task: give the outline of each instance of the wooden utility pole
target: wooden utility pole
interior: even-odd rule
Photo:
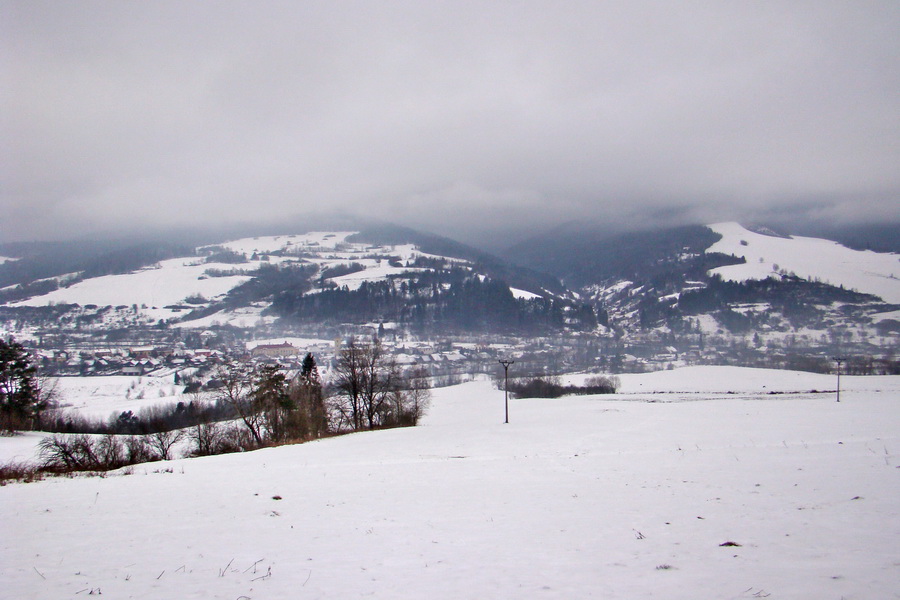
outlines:
[[[505,375],[504,391],[505,393],[505,419],[504,423],[508,425],[508,369],[511,364],[514,364],[515,361],[499,360],[499,363],[504,367]]]
[[[841,371],[842,363],[846,361],[846,357],[834,357],[833,359],[837,364],[837,382],[836,401],[840,403],[840,383]]]

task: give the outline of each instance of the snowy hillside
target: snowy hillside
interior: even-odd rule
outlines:
[[[826,283],[878,296],[889,303],[900,303],[900,255],[853,250],[829,240],[795,236],[785,238],[755,233],[736,223],[719,223],[709,227],[714,231],[722,235],[722,239],[706,251],[745,257],[746,264],[719,267],[711,272],[721,275],[725,280],[740,281],[751,279],[761,279],[781,273],[792,273],[804,279],[818,279]]]
[[[756,396],[708,400],[701,396],[636,395],[510,401],[510,424],[503,425],[503,395],[484,381],[436,390],[430,415],[421,427],[365,433],[249,453],[138,466],[131,475],[51,480],[0,487],[0,506],[7,517],[0,554],[4,598],[33,599],[89,596],[144,598],[567,598],[650,599],[834,598],[877,599],[897,597],[900,535],[899,378],[882,379],[877,390],[855,387],[867,378],[847,378],[841,404],[830,394],[767,395],[762,387],[781,374],[756,370],[743,374],[741,389]],[[669,389],[725,389],[738,373],[684,370],[667,373]],[[646,388],[661,387],[653,375],[642,376]]]
[[[68,411],[74,411],[81,415],[105,419],[112,415],[127,411],[137,412],[142,408],[163,403],[173,403],[189,399],[182,394],[183,386],[175,385],[173,376],[163,377],[110,376],[98,377],[63,377],[54,379],[56,392],[61,399],[62,407]]]
[[[197,295],[210,299],[222,296],[234,287],[250,279],[250,276],[208,277],[205,273],[211,269],[233,270],[234,265],[227,264],[207,263],[195,258],[162,260],[157,266],[143,269],[133,273],[90,278],[68,287],[61,288],[45,295],[36,297],[17,303],[12,306],[40,306],[50,304],[71,304],[107,306],[131,305],[136,304],[144,309],[155,309],[154,315],[161,318],[175,314],[169,309],[163,309],[167,305],[178,304],[190,296]]]
[[[356,232],[312,232],[304,234],[245,238],[198,250],[202,256],[171,259],[131,273],[90,278],[45,294],[15,303],[10,306],[44,306],[52,304],[68,304],[129,307],[136,305],[140,314],[153,320],[181,318],[187,309],[194,308],[207,302],[223,299],[228,292],[253,278],[257,270],[267,265],[314,265],[324,272],[329,269],[351,266],[358,271],[325,278],[335,285],[356,289],[364,282],[380,281],[390,276],[417,270],[406,265],[420,257],[463,264],[467,261],[424,253],[412,244],[384,246],[348,242],[347,238]],[[262,308],[250,306],[216,314],[182,324],[188,327],[207,327],[215,322],[249,327],[259,321]],[[222,250],[242,255],[247,259],[237,263],[209,262],[202,257],[203,252],[214,253]]]

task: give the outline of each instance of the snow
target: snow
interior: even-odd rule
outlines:
[[[774,393],[780,394],[832,390],[836,387],[835,375],[796,371],[728,366],[716,366],[706,365],[684,367],[677,369],[640,374],[625,374],[617,375],[620,381],[619,395],[640,394],[678,394],[681,399],[690,398],[690,394],[713,395],[729,394],[756,395]],[[843,376],[842,387],[849,386],[857,392],[888,392],[900,395],[900,376]],[[567,375],[562,378],[566,383],[581,384],[592,374]]]
[[[795,236],[787,238],[775,237],[752,232],[737,223],[719,223],[709,226],[712,230],[722,235],[722,239],[711,246],[706,252],[718,252],[745,257],[746,264],[726,266],[712,270],[710,274],[718,274],[728,281],[745,281],[751,279],[763,279],[776,274],[775,264],[781,272],[793,273],[802,278],[811,279],[816,278],[829,284],[876,295],[891,303],[900,303],[900,257],[896,254],[853,250],[829,240]]]
[[[311,347],[324,345],[333,346],[336,341],[317,338],[281,337],[276,338],[260,339],[246,342],[245,347],[249,350],[262,345],[274,345],[288,343],[304,353]]]
[[[348,231],[346,232],[313,232],[302,234],[245,238],[224,243],[218,245],[236,252],[243,253],[249,256],[255,252],[262,253],[269,253],[292,248],[300,250],[320,251],[326,249],[335,249],[338,245],[346,242],[346,238],[357,232]]]
[[[644,387],[686,391],[737,388],[757,396],[686,402],[647,403],[629,395],[510,401],[510,424],[503,425],[503,394],[484,381],[434,391],[433,408],[421,427],[370,432],[242,454],[140,465],[129,475],[48,480],[0,487],[0,505],[6,518],[0,560],[4,597],[23,599],[99,594],[115,598],[535,598],[684,599],[707,598],[891,598],[900,590],[900,504],[898,378],[847,378],[840,404],[829,393],[767,397],[761,385],[817,382],[800,373],[682,370],[642,376]]]
[[[215,263],[204,263],[194,258],[178,258],[160,262],[158,268],[146,268],[129,274],[111,275],[87,279],[69,287],[56,290],[50,293],[13,304],[13,306],[41,306],[50,304],[69,303],[84,305],[93,304],[100,306],[135,305],[160,308],[179,303],[189,296],[197,294],[209,299],[223,295],[236,286],[252,278],[244,275],[220,277],[206,277],[203,273],[209,269],[234,270],[236,265]]]
[[[187,329],[206,329],[213,326],[231,326],[241,328],[249,328],[257,326],[261,323],[269,324],[275,321],[275,317],[261,315],[267,306],[240,307],[232,310],[225,310],[217,312],[202,318],[173,323],[172,326]]]
[[[515,299],[522,299],[529,300],[537,298],[541,298],[541,295],[537,294],[523,290],[511,287],[510,289]]]
[[[872,316],[873,323],[877,323],[886,320],[900,320],[900,310],[878,313]]]
[[[0,464],[15,463],[34,463],[39,459],[38,452],[38,444],[47,434],[40,432],[22,432],[11,436],[0,439]]]
[[[54,278],[60,285],[60,289],[16,303],[11,306],[41,306],[57,304],[140,307],[136,313],[112,313],[103,326],[119,327],[123,321],[137,317],[144,323],[166,320],[173,326],[187,328],[206,328],[217,325],[227,325],[243,328],[250,328],[276,321],[275,316],[262,316],[268,304],[261,302],[253,306],[221,311],[195,320],[179,321],[193,308],[202,308],[204,304],[185,305],[186,298],[198,296],[210,301],[219,300],[235,287],[249,280],[260,267],[290,263],[308,263],[318,266],[321,270],[358,264],[365,268],[360,272],[329,278],[330,283],[356,291],[364,282],[379,282],[391,277],[427,269],[390,266],[394,258],[405,264],[421,257],[444,260],[456,264],[467,264],[468,261],[423,253],[413,244],[380,246],[346,241],[357,232],[341,231],[244,238],[200,248],[201,253],[223,247],[251,258],[256,253],[259,259],[237,264],[206,263],[202,257],[193,256],[167,260],[131,273],[92,278],[67,286],[67,279],[79,274]],[[226,276],[207,276],[208,269],[230,274]],[[318,294],[322,288],[309,291]],[[283,256],[271,255],[283,251]]]
[[[374,282],[381,281],[393,275],[397,275],[414,270],[403,267],[394,267],[389,265],[387,261],[382,261],[380,265],[373,260],[362,260],[360,261],[354,261],[366,266],[365,270],[336,277],[329,278],[329,281],[333,282],[339,287],[345,286],[350,290],[354,290],[359,289],[363,282]]]
[[[141,408],[162,403],[172,403],[185,400],[181,393],[183,386],[174,384],[174,375],[163,377],[114,375],[91,377],[67,377],[51,378],[51,384],[55,383],[61,406],[85,416],[106,419],[111,415],[127,411],[138,412]]]

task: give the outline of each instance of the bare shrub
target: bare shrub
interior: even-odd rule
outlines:
[[[121,437],[113,434],[106,434],[99,439],[95,445],[95,454],[98,459],[98,469],[105,470],[115,469],[124,466],[128,464],[125,457],[125,447]]]
[[[558,377],[542,376],[515,380],[509,383],[508,391],[514,396],[520,398],[555,398],[567,395],[611,394],[615,392],[619,385],[619,377],[597,376],[587,378],[583,386],[569,385],[562,385]]]
[[[389,395],[389,401],[386,405],[381,420],[383,426],[415,426],[430,404],[431,392],[427,373],[424,368],[419,367],[410,371],[402,378],[397,380],[396,386]]]
[[[26,483],[42,479],[42,474],[38,467],[29,463],[9,461],[5,463],[0,464],[0,486],[4,486],[10,481],[17,481]]]
[[[154,455],[144,440],[138,436],[122,436],[107,434],[95,439],[85,434],[71,435],[62,435],[58,434],[42,439],[39,445],[40,469],[51,472],[100,471],[112,470],[132,464],[154,460]]]
[[[621,385],[619,377],[614,375],[610,376],[603,376],[599,375],[597,376],[588,377],[585,381],[583,388],[587,390],[593,390],[586,393],[614,393]]]
[[[93,443],[90,437],[84,434],[70,436],[62,435],[55,435],[42,439],[39,443],[39,454],[41,461],[41,468],[49,471],[64,472],[90,470],[98,469],[99,462],[93,447]]]
[[[187,435],[192,445],[190,456],[206,456],[251,450],[258,448],[255,439],[247,429],[238,425],[214,422],[200,424],[190,429]]]
[[[185,434],[183,430],[173,430],[169,431],[161,431],[150,434],[146,437],[147,444],[155,453],[159,460],[170,460],[173,458],[172,453],[173,447],[183,439]]]
[[[219,423],[213,422],[207,423],[200,423],[190,429],[188,434],[193,447],[190,455],[197,456],[207,456],[217,454],[221,444],[221,439],[223,436],[223,428]]]
[[[248,430],[242,427],[234,425],[223,425],[220,441],[216,454],[222,454],[247,451],[258,449],[260,446],[257,445],[256,440]]]
[[[149,439],[145,436],[127,436],[124,440],[125,461],[129,464],[135,464],[154,461],[159,459],[158,455],[154,450],[149,443]]]

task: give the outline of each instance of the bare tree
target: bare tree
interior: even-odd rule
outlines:
[[[361,400],[368,428],[373,429],[377,424],[381,424],[383,413],[387,406],[391,395],[398,390],[399,374],[396,364],[393,359],[386,354],[377,337],[364,354]]]
[[[147,441],[149,445],[158,455],[160,460],[169,460],[173,459],[172,452],[173,447],[184,438],[184,431],[180,430],[171,430],[167,431],[160,431],[147,435]]]
[[[221,424],[214,422],[208,422],[206,423],[199,423],[190,429],[189,435],[190,441],[194,444],[193,454],[197,456],[207,456],[219,453],[224,433]]]
[[[347,346],[340,353],[335,371],[335,383],[340,400],[337,406],[342,415],[347,417],[355,431],[365,428],[372,429],[381,424],[393,392],[397,390],[399,379],[398,369],[395,363],[387,354],[377,337],[371,344],[359,344],[352,337]]]
[[[341,350],[334,371],[334,385],[338,392],[338,400],[345,400],[335,405],[342,418],[346,418],[354,430],[361,430],[362,420],[361,398],[362,393],[366,346],[357,344],[355,338],[351,337],[346,347]]]
[[[251,396],[253,389],[253,374],[242,365],[231,364],[224,368],[220,375],[223,385],[219,390],[217,399],[222,401],[231,407],[239,417],[248,430],[257,446],[264,446],[263,433],[264,415]]]
[[[135,464],[153,461],[160,459],[150,446],[148,437],[139,435],[124,436],[124,444],[125,459],[128,464]]]
[[[428,376],[427,370],[423,367],[419,366],[411,370],[406,378],[405,390],[407,399],[406,408],[410,415],[412,425],[417,424],[419,420],[424,414],[430,404],[431,396],[431,387]]]
[[[320,437],[328,432],[328,417],[325,405],[322,385],[319,378],[317,366],[312,354],[308,353],[303,362],[301,373],[291,382],[288,392],[293,403],[293,410],[288,415],[287,427],[296,438]]]
[[[253,411],[262,416],[262,429],[265,434],[265,441],[283,442],[295,436],[300,437],[303,433],[295,431],[296,420],[294,400],[288,392],[288,387],[285,375],[275,366],[264,366],[254,374],[253,383],[253,388],[249,395],[249,410]]]

